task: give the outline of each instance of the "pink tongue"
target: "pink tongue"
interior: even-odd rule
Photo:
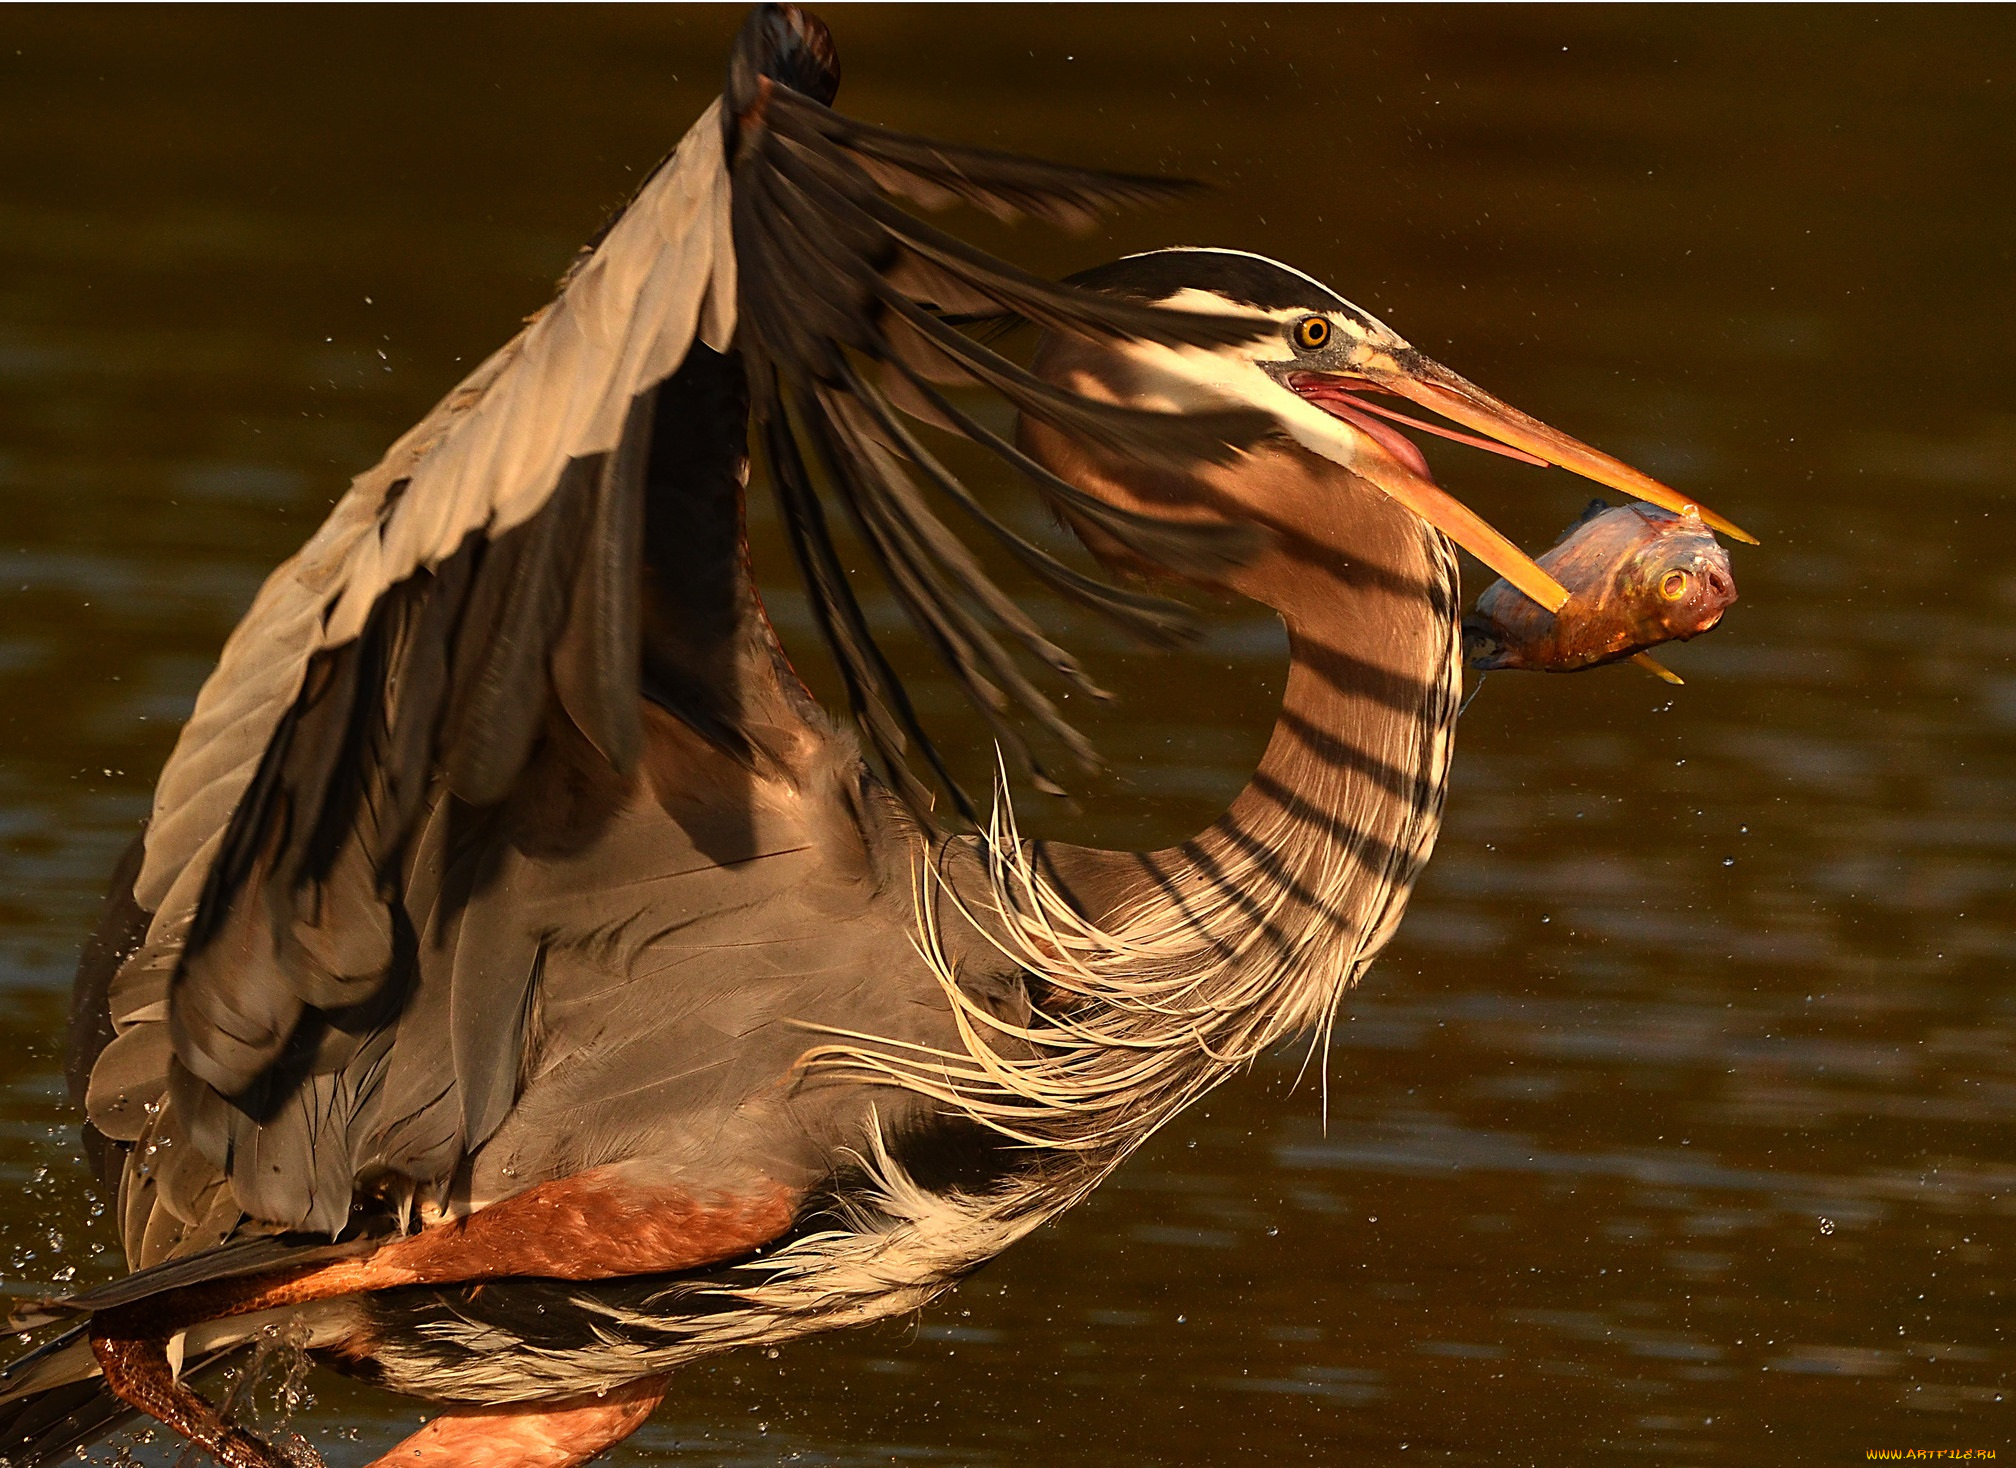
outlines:
[[[1391,425],[1341,400],[1339,396],[1318,392],[1304,392],[1305,398],[1336,418],[1350,423],[1378,442],[1401,463],[1423,478],[1434,482],[1427,461],[1417,446]]]

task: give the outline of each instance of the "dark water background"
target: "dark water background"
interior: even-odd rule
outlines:
[[[832,9],[852,113],[905,128],[1085,161],[1207,176],[1216,192],[1079,241],[960,220],[957,227],[1048,272],[1175,241],[1256,247],[1317,273],[1469,377],[1707,499],[1766,540],[1736,559],[1744,600],[1715,638],[1672,652],[1684,690],[1624,667],[1569,680],[1499,675],[1464,719],[1447,833],[1400,938],[1347,1007],[1322,1088],[1286,1053],[1192,1111],[1079,1211],[1022,1245],[919,1322],[696,1367],[616,1462],[1031,1464],[1845,1462],[1875,1447],[2012,1447],[2009,1321],[2016,1226],[2016,666],[2016,377],[2011,340],[2016,14],[2006,9]],[[102,884],[219,644],[261,577],[308,533],[345,481],[544,299],[572,250],[711,96],[736,11],[503,9],[0,10],[0,1267],[18,1292],[113,1270],[57,1079],[61,993]],[[1281,643],[1268,618],[1227,607],[1200,649],[1157,658],[1075,629],[1124,701],[1096,726],[1118,772],[1042,825],[1111,843],[1172,839],[1206,823],[1245,777],[1270,721]],[[1578,482],[1457,451],[1435,454],[1446,484],[1537,550],[1586,500]],[[420,1410],[319,1375],[307,1432],[337,1464],[390,1444]]]

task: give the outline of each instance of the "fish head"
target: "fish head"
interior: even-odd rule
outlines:
[[[1638,503],[1621,507],[1600,518],[1616,520],[1619,533],[1609,549],[1611,580],[1608,596],[1601,599],[1641,630],[1645,646],[1697,636],[1714,628],[1738,596],[1728,553],[1697,514]]]
[[[1567,672],[1628,658],[1669,641],[1689,639],[1713,628],[1737,597],[1729,555],[1699,514],[1685,508],[1677,512],[1641,502],[1608,509],[1598,502],[1537,562],[1569,592],[1568,602],[1551,615],[1501,580],[1487,589],[1463,624],[1465,658],[1471,667],[1484,670],[1504,668]]]

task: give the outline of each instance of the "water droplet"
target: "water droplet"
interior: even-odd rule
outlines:
[[[1820,1232],[1824,1235],[1831,1235],[1835,1229],[1834,1221],[1829,1218],[1821,1217],[1819,1220],[1819,1226]]]
[[[1734,866],[1734,857],[1725,857],[1721,863],[1725,868]]]

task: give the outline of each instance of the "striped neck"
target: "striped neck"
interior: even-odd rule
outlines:
[[[1009,1033],[973,1008],[974,1070],[948,1088],[975,1116],[1028,1143],[1088,1154],[1096,1165],[1065,1186],[1085,1186],[1193,1098],[1288,1034],[1327,1026],[1343,993],[1392,933],[1438,830],[1460,682],[1454,552],[1440,535],[1352,480],[1322,543],[1283,525],[1270,577],[1291,637],[1291,667],[1283,706],[1259,769],[1222,818],[1190,841],[1153,853],[1101,852],[1021,841],[1005,803],[984,842],[985,892],[941,891],[966,917],[991,930],[1037,984],[1050,1025]],[[927,946],[953,1000],[963,1005],[951,962]]]
[[[1251,571],[1252,587],[1280,610],[1289,631],[1290,664],[1283,702],[1257,771],[1222,817],[1198,836],[1149,859],[1162,893],[1183,893],[1222,968],[1241,972],[1237,987],[1267,1011],[1267,1040],[1327,1021],[1340,995],[1390,937],[1438,832],[1459,690],[1456,563],[1447,539],[1355,478],[1335,476],[1320,499],[1321,512],[1277,528],[1277,551]]]
[[[1328,1026],[1342,995],[1391,934],[1438,831],[1460,683],[1456,567],[1450,542],[1360,478],[1288,447],[1197,476],[1192,492],[1219,499],[1268,531],[1268,548],[1225,585],[1277,608],[1290,629],[1291,667],[1282,708],[1258,770],[1222,817],[1192,840],[1152,853],[1120,852],[1022,840],[1005,798],[981,838],[935,842],[919,868],[918,945],[959,1016],[966,1052],[879,1053],[858,1043],[830,1047],[830,1059],[929,1095],[1027,1145],[1080,1155],[1088,1165],[1065,1169],[1025,1199],[1031,1208],[1063,1207],[1187,1103],[1291,1033]],[[961,926],[986,934],[1027,976],[1039,1013],[1027,1026],[1008,1023],[965,990],[943,932]],[[1126,487],[1107,464],[1068,464],[1082,481],[1106,474],[1106,492],[1123,504]]]
[[[1390,937],[1439,830],[1460,682],[1456,635],[1454,561],[1446,542],[1423,526],[1416,576],[1407,589],[1338,598],[1314,616],[1290,615],[1290,666],[1283,702],[1258,769],[1224,815],[1198,836],[1152,858],[1165,890],[1223,893],[1222,900],[1189,899],[1213,915],[1203,926],[1230,966],[1264,973],[1273,1011],[1270,1039],[1327,1021],[1338,998]]]

